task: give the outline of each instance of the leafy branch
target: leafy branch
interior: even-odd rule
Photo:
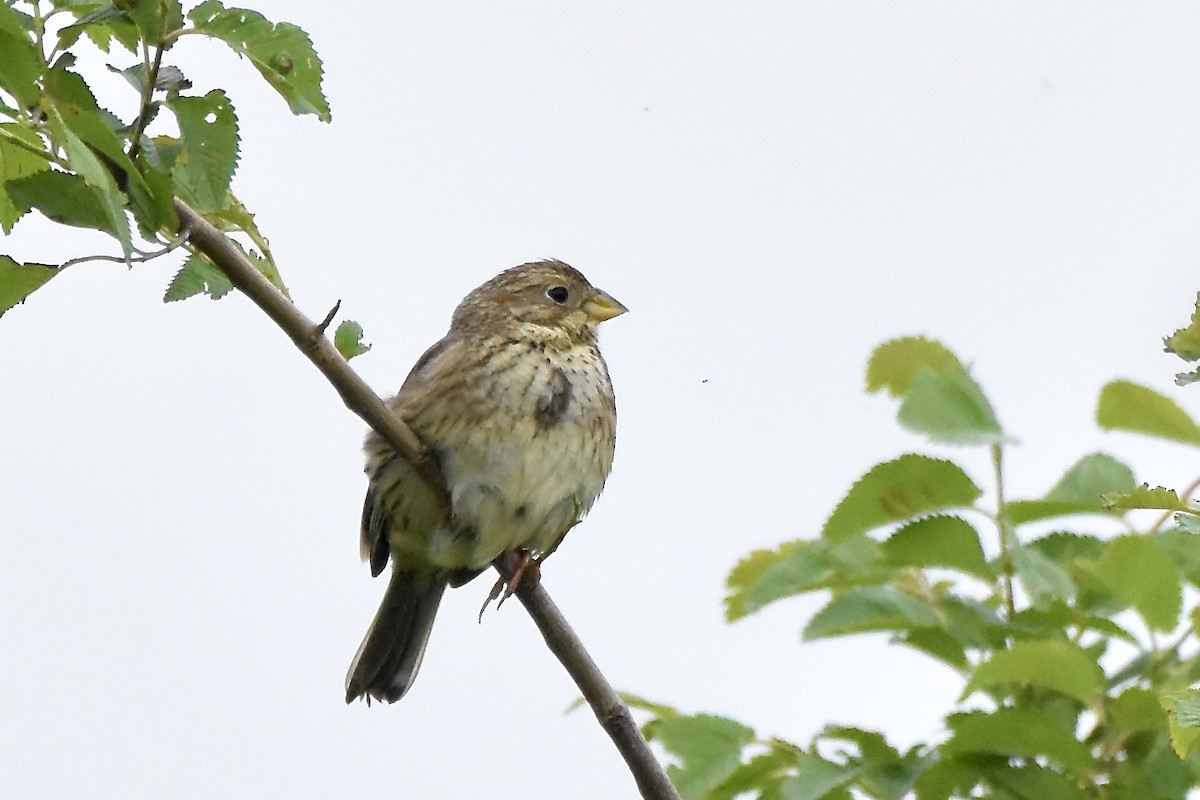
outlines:
[[[192,84],[165,61],[170,50],[190,35],[216,39],[247,59],[297,114],[311,114],[326,122],[331,116],[321,88],[322,66],[307,35],[293,24],[272,23],[253,10],[226,7],[218,0],[205,0],[184,14],[180,0],[115,0],[111,3],[56,0],[47,14],[37,0],[1,0],[0,11],[0,107],[0,165],[0,226],[6,234],[33,209],[56,222],[103,232],[119,243],[121,256],[88,256],[59,265],[22,262],[0,254],[0,315],[25,300],[66,266],[94,260],[115,260],[132,265],[162,256],[184,244],[191,254],[163,297],[169,302],[203,292],[216,299],[236,287],[252,300],[324,375],[348,407],[410,460],[449,510],[449,497],[436,458],[350,367],[347,358],[365,350],[357,324],[344,322],[332,341],[324,335],[338,307],[316,325],[292,304],[264,237],[249,212],[229,189],[238,161],[238,121],[231,102],[222,90],[186,95]],[[525,580],[515,592],[625,758],[644,798],[679,797],[623,704],[539,583]],[[84,77],[75,70],[71,48],[84,38],[106,52],[116,43],[141,61],[121,72],[137,90],[136,110],[129,122],[99,105]],[[179,134],[152,132],[163,108],[173,116]],[[495,565],[503,576],[511,575],[511,564],[503,559]],[[46,23],[60,14],[63,24],[52,30]],[[153,244],[156,250],[135,245],[135,236]],[[48,54],[45,45],[52,36],[55,43]]]

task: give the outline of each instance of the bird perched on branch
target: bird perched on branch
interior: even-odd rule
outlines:
[[[392,574],[384,599],[346,677],[346,702],[362,697],[394,702],[408,691],[419,667],[445,586],[458,586],[472,579],[503,553],[516,550],[543,560],[592,505],[610,472],[615,446],[615,401],[607,367],[597,345],[597,324],[626,312],[626,308],[564,262],[540,261],[509,269],[468,294],[454,312],[449,332],[421,356],[390,405],[437,457],[450,494],[449,510],[413,467],[374,431],[366,439],[368,487],[362,515],[361,550],[375,576],[392,560]]]

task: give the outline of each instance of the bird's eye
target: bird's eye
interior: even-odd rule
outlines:
[[[546,289],[546,296],[553,301],[561,305],[567,302],[569,295],[568,289],[560,285],[556,285]]]

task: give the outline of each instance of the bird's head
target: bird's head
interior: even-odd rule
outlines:
[[[451,330],[510,333],[539,339],[548,343],[575,344],[594,340],[597,324],[626,312],[626,307],[603,291],[592,286],[579,271],[560,261],[550,260],[524,264],[507,270],[471,292],[455,310]]]

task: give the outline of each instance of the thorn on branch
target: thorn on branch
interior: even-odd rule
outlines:
[[[322,321],[315,326],[314,330],[315,338],[319,338],[323,336],[340,309],[340,300],[338,300]]]

